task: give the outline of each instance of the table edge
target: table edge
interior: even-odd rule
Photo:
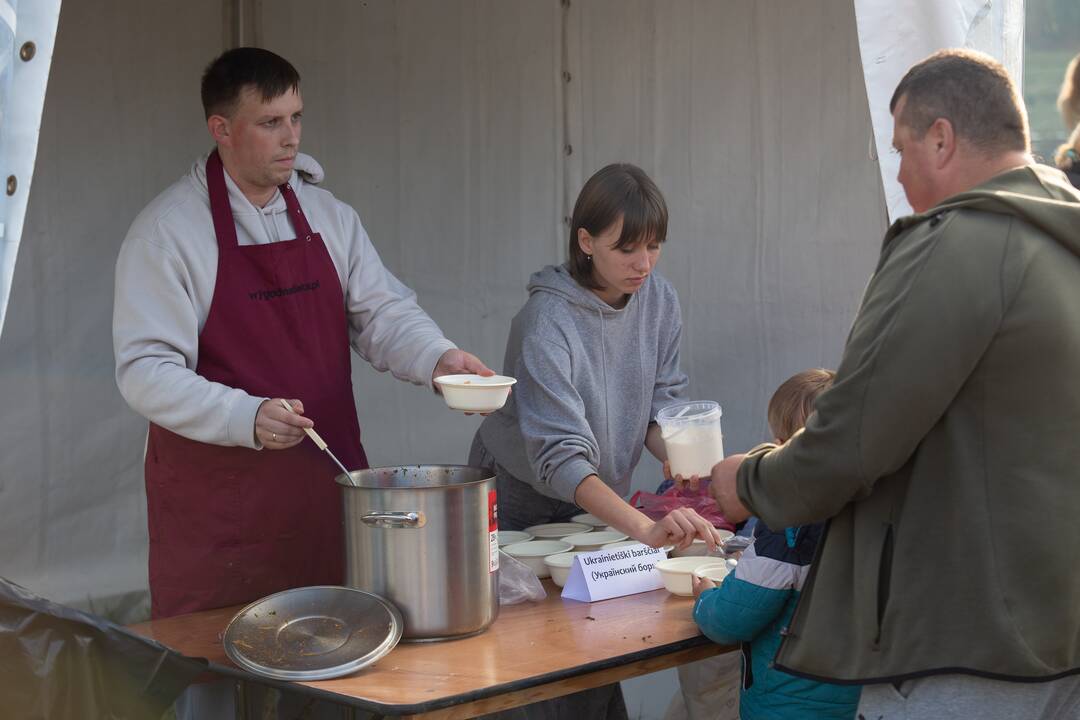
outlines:
[[[408,704],[385,703],[321,689],[304,681],[285,681],[260,676],[231,665],[222,665],[209,660],[208,670],[223,675],[322,699],[327,701],[384,715],[415,715],[451,707],[549,684],[571,678],[611,669],[713,643],[705,636],[700,634],[694,637],[629,653],[500,684],[493,685],[454,695],[447,695],[421,702]]]

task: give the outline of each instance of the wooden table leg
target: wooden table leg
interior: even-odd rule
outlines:
[[[244,681],[238,680],[234,682],[234,707],[236,720],[247,720],[247,694]]]

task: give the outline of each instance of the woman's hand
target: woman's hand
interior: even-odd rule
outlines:
[[[702,592],[709,589],[713,589],[717,587],[716,583],[710,579],[691,574],[693,596],[695,600],[699,598]]]
[[[663,475],[666,480],[673,480],[677,489],[684,489],[688,487],[692,491],[697,491],[699,488],[700,478],[696,474],[687,479],[680,475],[672,476],[669,460],[663,463]]]
[[[696,537],[703,538],[710,553],[721,544],[721,536],[714,526],[695,511],[689,508],[677,508],[658,521],[654,522],[638,540],[654,548],[658,548],[670,545],[680,549],[688,547]]]

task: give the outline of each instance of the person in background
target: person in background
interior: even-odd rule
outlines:
[[[1055,154],[1055,165],[1064,172],[1070,181],[1075,187],[1080,188],[1080,123],[1073,130],[1067,141],[1058,148]]]
[[[734,571],[717,588],[711,580],[694,578],[694,619],[707,637],[721,644],[742,643],[742,680],[738,716],[742,720],[800,720],[806,718],[849,720],[855,716],[860,690],[858,686],[829,684],[791,675],[771,666],[774,655],[794,611],[824,529],[824,522],[773,530],[758,521],[752,542],[743,552]],[[836,373],[822,368],[800,372],[782,383],[768,403],[768,421],[777,445],[782,445],[800,430],[812,412],[815,399],[831,386]]]
[[[1065,172],[1074,186],[1080,188],[1080,53],[1068,64],[1058,98],[1057,104],[1067,131],[1070,133],[1068,140],[1058,148],[1055,154],[1055,163],[1058,168]]]
[[[1012,80],[999,62],[981,52],[941,50],[913,66],[898,84],[891,102],[894,147],[901,156],[899,180],[916,214],[895,220],[881,244],[881,255],[850,332],[833,385],[817,402],[805,428],[781,446],[767,445],[714,465],[710,488],[729,520],[755,514],[771,529],[828,522],[815,561],[774,659],[775,668],[799,677],[863,686],[857,717],[867,720],[926,720],[950,717],[990,720],[1080,717],[1080,599],[1075,550],[1080,544],[1080,444],[1080,385],[1074,381],[1080,357],[1080,194],[1058,170],[1033,162],[1027,119]]]

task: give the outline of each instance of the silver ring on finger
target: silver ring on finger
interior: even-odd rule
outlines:
[[[276,433],[273,433],[272,431],[272,438],[274,442],[277,442],[278,439]]]

